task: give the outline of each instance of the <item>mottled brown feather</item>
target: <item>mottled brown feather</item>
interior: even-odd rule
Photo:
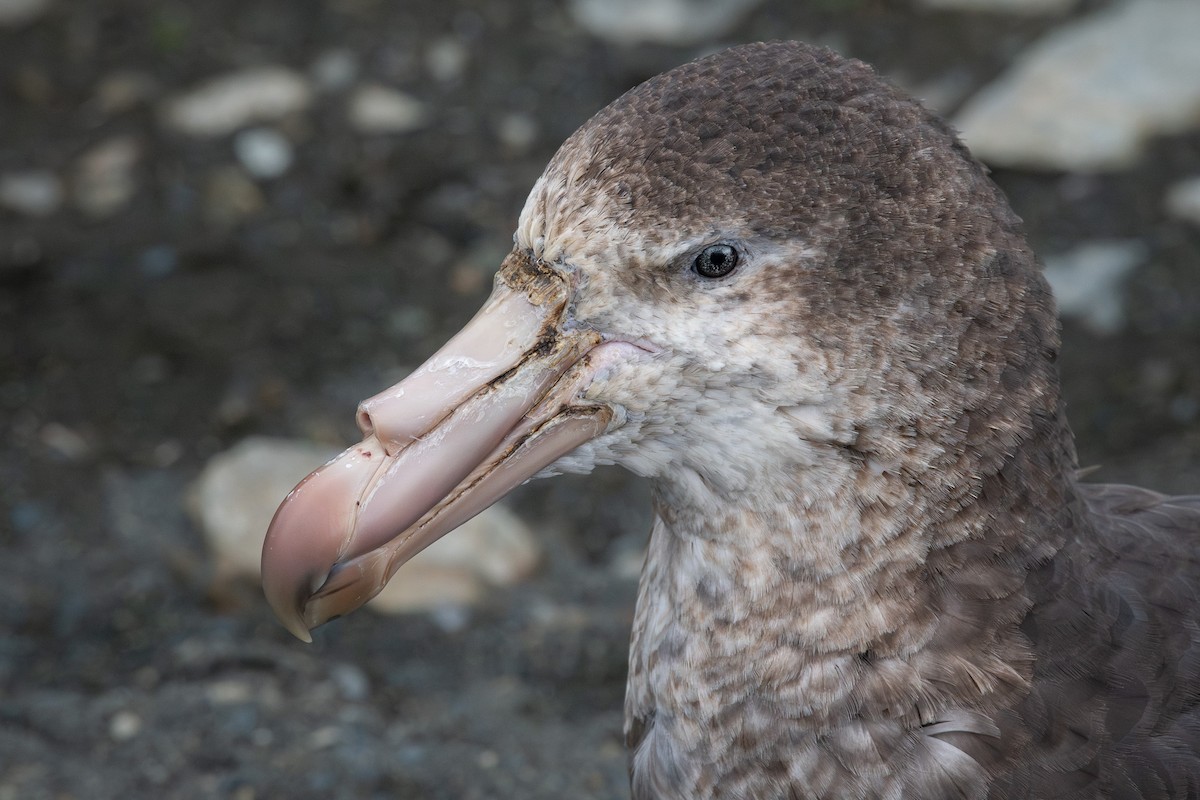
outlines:
[[[657,518],[641,586],[631,654],[626,731],[635,799],[1196,797],[1200,792],[1200,640],[1196,609],[1200,497],[1168,498],[1138,488],[1081,485],[1055,364],[1059,340],[1052,297],[1008,203],[946,124],[857,62],[802,43],[745,45],[683,66],[637,87],[600,112],[562,146],[527,205],[517,247],[581,274],[577,313],[591,325],[632,327],[691,302],[678,243],[737,240],[765,264],[714,292],[747,315],[742,340],[765,341],[761,358],[709,372],[699,356],[679,368],[677,414],[665,423],[644,412],[645,441],[672,442],[678,449],[672,469],[640,468],[653,480]],[[806,445],[805,462],[741,484],[731,472],[687,453],[690,442],[706,442],[704,395],[720,393],[802,418],[774,376],[796,373],[827,388],[829,436]]]

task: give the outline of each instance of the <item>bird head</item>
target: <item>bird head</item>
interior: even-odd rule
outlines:
[[[882,472],[905,458],[913,470],[950,460],[967,472],[971,414],[986,414],[990,431],[1003,430],[996,387],[1019,371],[1046,383],[1045,352],[1055,343],[1052,304],[1006,203],[945,125],[857,62],[798,43],[738,47],[652,78],[600,112],[565,142],[535,185],[520,216],[513,251],[501,265],[490,300],[462,331],[404,381],[361,403],[357,418],[365,439],[302,481],[282,504],[268,532],[263,558],[264,589],[279,618],[297,635],[363,604],[413,555],[531,477],[614,462],[651,479],[666,502],[701,513],[749,496],[794,503],[798,485],[817,493],[842,489],[864,465]],[[1021,330],[1025,345],[1002,352],[990,341]]]

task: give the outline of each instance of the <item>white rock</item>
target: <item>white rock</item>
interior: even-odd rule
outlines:
[[[752,9],[759,5],[763,0],[570,0],[568,8],[576,23],[594,36],[617,44],[628,45],[646,42],[676,45],[695,44],[727,33]]]
[[[1123,283],[1128,274],[1143,263],[1148,255],[1146,246],[1138,240],[1090,241],[1066,253],[1045,259],[1045,276],[1050,284],[1062,315],[1079,319],[1086,327],[1099,334],[1111,334],[1120,330],[1125,322]]]
[[[991,13],[1032,16],[1063,14],[1078,6],[1079,0],[920,0],[919,5],[932,10],[948,10],[978,13]]]
[[[251,175],[260,179],[271,179],[279,177],[286,173],[293,163],[294,153],[291,143],[286,137],[277,131],[269,128],[254,128],[241,131],[235,136],[233,144],[235,153],[242,164]]]
[[[396,134],[410,132],[424,127],[428,122],[428,114],[425,104],[410,95],[379,85],[367,85],[356,91],[350,100],[349,115],[351,124],[363,133],[374,134]]]
[[[441,539],[404,566],[401,571],[371,603],[373,609],[386,613],[401,613],[435,609],[442,606],[463,606],[477,604],[484,599],[487,586],[510,586],[520,583],[532,574],[541,558],[541,549],[529,528],[516,515],[497,504]]]
[[[47,170],[28,170],[0,175],[0,207],[29,216],[47,216],[54,213],[61,207],[63,195],[62,183],[55,174]]]
[[[126,741],[138,735],[142,728],[142,718],[134,712],[127,710],[122,710],[113,715],[109,722],[109,734],[115,741]]]
[[[306,109],[312,101],[312,90],[303,76],[283,67],[266,66],[240,71],[215,78],[184,94],[168,100],[163,106],[162,117],[166,125],[185,134],[212,137],[225,135],[251,123],[275,120]]]
[[[1200,226],[1200,175],[1173,184],[1169,189],[1166,198],[1166,208],[1172,215]]]
[[[189,507],[205,536],[216,560],[218,572],[223,576],[244,576],[257,579],[260,573],[261,552],[266,530],[277,506],[296,484],[316,467],[334,457],[338,451],[304,442],[251,436],[230,449],[211,458],[192,488],[189,498]]]
[[[1099,171],[1126,168],[1138,158],[1143,144],[1150,136],[1182,132],[1200,124],[1200,4],[1197,0],[1128,0],[1050,34],[1025,52],[1008,72],[969,101],[953,121],[976,156],[991,165],[1052,170]]]
[[[123,209],[133,197],[136,189],[134,169],[141,154],[141,148],[137,140],[130,136],[121,135],[107,139],[87,150],[78,160],[75,173],[73,191],[75,205],[87,215],[96,218],[108,217]]]
[[[220,578],[240,576],[258,579],[262,545],[275,509],[295,484],[316,467],[338,454],[334,449],[291,440],[251,437],[211,459],[190,491],[189,506],[213,552]],[[484,597],[488,586],[512,585],[530,576],[540,558],[540,549],[529,528],[504,507],[495,505],[416,556],[369,606],[387,614],[475,604]]]
[[[15,27],[28,23],[45,12],[51,5],[50,0],[0,0],[0,27]]]

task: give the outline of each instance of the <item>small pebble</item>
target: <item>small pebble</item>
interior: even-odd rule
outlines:
[[[519,155],[525,155],[537,141],[539,131],[537,123],[527,114],[513,112],[502,117],[496,127],[497,138],[505,148]]]
[[[234,150],[240,162],[251,176],[261,179],[273,179],[284,175],[290,168],[294,159],[293,149],[289,140],[279,132],[269,128],[252,128],[238,133],[233,141]]]
[[[277,66],[265,66],[227,74],[213,79],[188,92],[170,99],[163,105],[162,118],[165,126],[185,134],[208,137],[223,136],[256,121],[276,120],[306,109],[312,101],[312,91],[307,79],[291,70]]]
[[[76,462],[86,459],[91,453],[91,447],[85,438],[79,433],[63,424],[55,422],[51,422],[43,426],[39,435],[43,444],[56,453],[67,460]]]
[[[109,725],[110,736],[117,741],[126,741],[134,737],[140,732],[142,725],[142,720],[136,713],[125,710],[116,713],[111,719]]]
[[[74,186],[74,204],[85,214],[94,218],[103,218],[111,216],[123,209],[132,199],[136,190],[134,169],[141,155],[141,149],[136,139],[123,135],[110,138],[92,147],[79,158],[76,167]]]
[[[717,39],[730,33],[737,23],[754,8],[761,4],[762,0],[569,0],[566,7],[576,23],[590,34],[618,45],[653,43],[672,45],[688,45]]]
[[[144,73],[132,71],[117,71],[103,78],[96,88],[95,103],[98,109],[105,115],[115,115],[135,108],[151,99],[157,93],[157,85],[153,78]]]
[[[460,40],[454,37],[442,37],[433,41],[426,52],[425,59],[426,68],[435,80],[441,83],[449,83],[462,78],[469,60],[470,53]]]
[[[47,170],[29,170],[0,175],[0,207],[28,216],[41,217],[53,214],[61,207],[63,196],[62,183],[55,174]]]
[[[331,672],[331,676],[343,698],[349,701],[363,701],[369,696],[370,688],[369,680],[364,672],[356,666],[346,663],[341,663],[333,666]]]
[[[230,165],[219,169],[209,175],[204,188],[204,214],[208,221],[218,226],[231,226],[250,218],[260,212],[265,206],[265,199],[259,187],[238,166]]]
[[[1200,176],[1195,176],[1173,184],[1169,189],[1166,199],[1166,207],[1169,213],[1174,216],[1200,226]]]
[[[357,79],[360,69],[358,58],[353,51],[346,49],[335,49],[324,52],[311,64],[310,71],[315,86],[319,91],[330,92],[342,90],[350,86]]]
[[[351,124],[361,132],[371,134],[394,134],[410,132],[425,127],[428,122],[428,113],[424,104],[410,95],[380,85],[371,85],[359,89],[353,96],[350,102],[349,114]]]
[[[323,726],[313,731],[309,737],[309,743],[311,748],[315,750],[326,749],[338,743],[342,738],[342,732],[340,728],[336,726]]]
[[[1067,252],[1046,258],[1044,274],[1052,289],[1062,316],[1077,318],[1095,333],[1103,335],[1115,333],[1123,328],[1126,320],[1124,284],[1129,274],[1144,262],[1149,254],[1145,244],[1137,240],[1088,241]]]
[[[218,705],[227,705],[247,702],[253,697],[253,690],[250,684],[244,681],[229,679],[214,682],[207,687],[206,692],[207,699],[212,703]]]

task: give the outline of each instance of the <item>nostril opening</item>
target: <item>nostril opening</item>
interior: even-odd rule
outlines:
[[[361,433],[365,437],[372,435],[375,431],[375,426],[367,409],[365,404],[360,404],[356,412],[356,421]]]

